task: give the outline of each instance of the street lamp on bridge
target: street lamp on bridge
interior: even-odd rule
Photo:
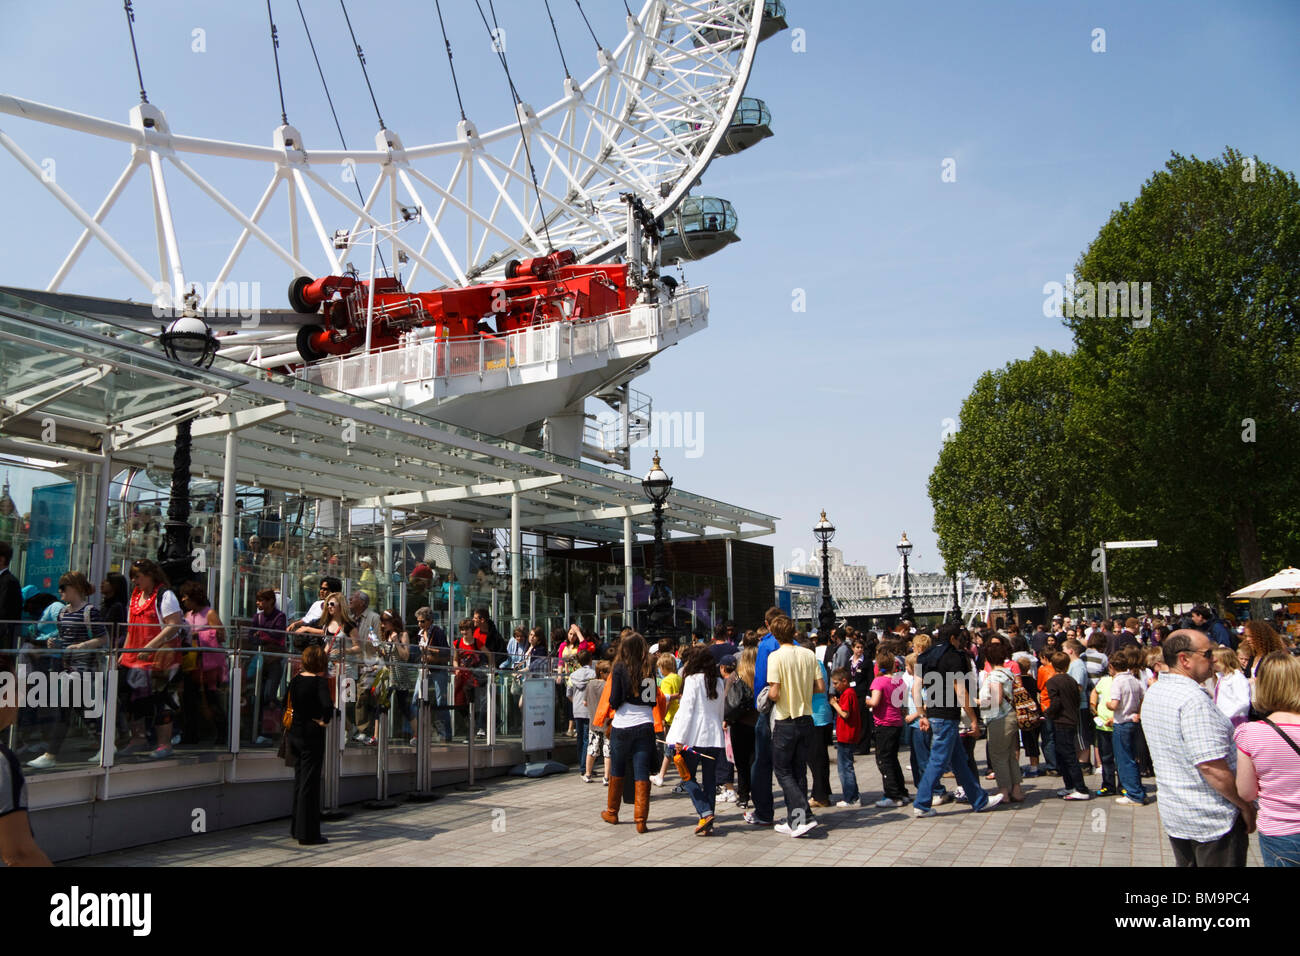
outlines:
[[[910,586],[908,572],[908,558],[913,546],[904,531],[896,547],[903,560],[903,600],[900,613],[902,618],[911,621],[915,619],[915,613],[910,596]]]
[[[836,530],[834,526],[827,518],[823,509],[820,519],[814,527],[814,533],[821,545],[822,557],[822,597],[818,620],[819,635],[829,635],[835,624],[835,613],[829,587],[828,545],[833,538]]]

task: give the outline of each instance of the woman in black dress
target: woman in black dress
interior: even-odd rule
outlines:
[[[288,746],[296,761],[291,833],[301,845],[317,845],[329,842],[320,833],[320,784],[326,744],[325,728],[333,716],[335,708],[330,696],[325,650],[320,646],[312,645],[303,650],[303,670],[290,681],[289,694],[293,710]]]

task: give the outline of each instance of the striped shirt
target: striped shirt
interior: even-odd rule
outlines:
[[[1234,733],[1237,749],[1250,757],[1256,769],[1259,793],[1258,830],[1268,836],[1287,836],[1300,834],[1300,757],[1273,728],[1261,721],[1241,724]],[[1275,722],[1280,729],[1300,746],[1300,724]]]
[[[1207,843],[1222,837],[1234,826],[1239,812],[1236,806],[1211,786],[1198,769],[1199,764],[1224,759],[1235,775],[1236,751],[1232,741],[1233,725],[1217,708],[1205,689],[1191,678],[1167,671],[1146,693],[1141,710],[1141,722],[1152,758],[1159,790],[1160,818],[1169,837]]]

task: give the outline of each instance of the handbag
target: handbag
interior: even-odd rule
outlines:
[[[292,695],[288,694],[286,700],[282,718],[282,725],[283,729],[286,733],[292,728],[294,713]]]
[[[1041,722],[1041,716],[1037,702],[1030,696],[1023,684],[1021,675],[1013,675],[1014,679],[1013,694],[1013,699],[1017,724],[1021,730],[1029,731],[1038,727]]]
[[[289,744],[288,734],[283,735],[277,752],[279,757],[284,760],[287,767],[296,767],[298,758],[296,753]]]

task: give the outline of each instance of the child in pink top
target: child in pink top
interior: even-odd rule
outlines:
[[[875,728],[876,760],[882,779],[884,795],[875,805],[881,809],[902,806],[909,800],[903,778],[898,753],[904,723],[903,712],[906,685],[901,675],[896,672],[897,660],[892,651],[882,649],[877,653],[876,662],[879,675],[872,681],[869,704],[872,709]]]

